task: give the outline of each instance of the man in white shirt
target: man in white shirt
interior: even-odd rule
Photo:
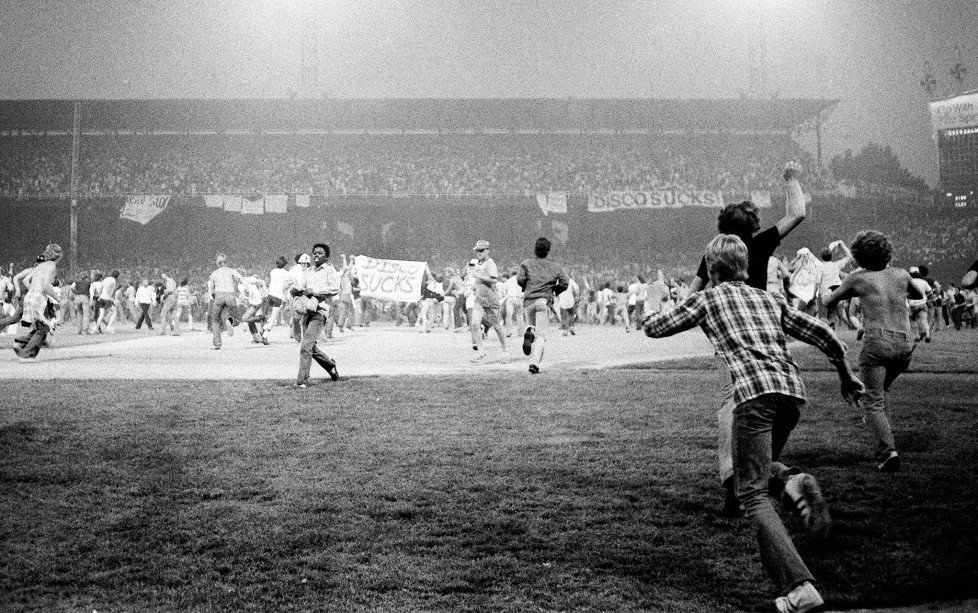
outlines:
[[[517,269],[510,271],[510,275],[503,284],[503,293],[506,304],[505,310],[506,314],[506,336],[511,337],[514,331],[524,330],[524,324],[523,301],[524,293],[517,281]]]
[[[287,261],[285,257],[280,256],[276,261],[276,267],[270,271],[270,279],[268,287],[268,301],[270,308],[270,312],[262,328],[261,335],[262,342],[267,345],[269,344],[268,337],[268,333],[278,322],[281,310],[285,300],[285,295],[286,287],[289,282],[290,273],[285,268]]]
[[[931,286],[922,276],[918,267],[914,266],[909,269],[912,284],[924,295],[924,299],[908,299],[910,325],[918,331],[917,341],[924,340],[929,343],[931,339],[927,305],[927,300],[934,290]]]
[[[162,327],[160,335],[165,335],[169,326],[176,333],[176,326],[174,320],[174,314],[176,306],[176,294],[177,284],[175,279],[169,276],[167,272],[161,271],[161,276],[163,283],[162,306],[160,314],[160,319]]]
[[[818,292],[819,296],[817,314],[818,318],[824,321],[834,328],[838,319],[848,323],[843,317],[846,311],[842,305],[837,306],[834,312],[828,312],[823,300],[842,284],[841,272],[852,260],[852,253],[843,241],[835,241],[820,252],[822,270]],[[843,254],[843,258],[832,261],[834,249],[839,249]]]
[[[116,311],[114,296],[117,286],[117,280],[120,274],[119,270],[113,270],[111,274],[103,279],[100,285],[98,298],[100,314],[98,319],[95,324],[95,329],[97,333],[103,333],[102,327],[105,323],[105,332],[112,334],[116,333],[112,327]]]
[[[155,299],[155,291],[149,284],[147,279],[142,279],[139,287],[135,292],[135,301],[140,310],[140,314],[135,325],[135,329],[139,330],[144,320],[149,330],[153,330],[153,324],[150,315],[149,310]]]
[[[264,282],[254,277],[250,276],[242,279],[242,283],[240,288],[246,300],[246,310],[242,316],[241,321],[247,324],[254,343],[267,345],[269,344],[259,332],[257,322],[264,321],[263,305],[264,299],[262,295],[261,287],[264,286]]]
[[[304,287],[305,281],[305,272],[311,265],[311,259],[309,255],[305,253],[300,253],[295,256],[295,264],[289,269],[285,289],[289,297],[291,314],[290,325],[291,328],[290,337],[294,339],[296,343],[301,343],[302,339],[302,325],[303,315],[297,312],[296,305],[298,298],[291,296],[291,290],[295,288],[300,288]]]

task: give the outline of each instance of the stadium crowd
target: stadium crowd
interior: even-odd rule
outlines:
[[[815,167],[809,155],[787,136],[718,134],[700,135],[412,135],[190,135],[86,136],[80,151],[80,193],[88,197],[128,194],[238,194],[261,193],[424,195],[509,195],[556,191],[576,193],[674,188],[745,193],[773,188],[782,159],[798,159],[809,168]],[[17,197],[65,196],[70,190],[71,142],[67,136],[8,137],[0,151],[0,196]],[[811,181],[827,183],[826,176],[812,176]]]

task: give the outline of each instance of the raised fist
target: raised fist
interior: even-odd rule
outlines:
[[[785,164],[783,175],[783,180],[788,181],[794,179],[799,180],[803,172],[800,162],[790,161]]]

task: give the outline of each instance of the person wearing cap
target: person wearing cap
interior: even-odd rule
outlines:
[[[15,340],[14,351],[22,362],[34,361],[45,341],[56,324],[47,314],[49,302],[59,302],[60,296],[54,284],[57,272],[57,264],[64,253],[60,245],[52,243],[47,246],[43,254],[44,261],[39,263],[24,279],[27,290],[23,300],[23,313],[21,317],[21,326],[30,330]]]
[[[218,268],[211,273],[208,282],[208,290],[212,297],[210,317],[213,336],[213,349],[220,350],[222,343],[222,333],[226,322],[231,313],[233,313],[237,303],[237,288],[242,280],[241,274],[227,265],[227,256],[222,253],[218,253],[215,259]],[[168,322],[163,321],[164,329]],[[233,335],[233,328],[228,332]]]
[[[497,333],[502,349],[502,362],[508,362],[509,356],[505,341],[505,332],[499,318],[499,296],[496,286],[498,279],[498,269],[496,264],[489,254],[490,246],[487,240],[479,240],[473,248],[476,254],[477,265],[469,267],[470,275],[474,282],[473,306],[469,322],[473,348],[477,353],[472,361],[478,363],[486,360],[486,353],[483,347],[481,330],[483,319]]]
[[[311,264],[311,259],[309,255],[305,253],[299,253],[294,257],[295,264],[289,269],[286,281],[285,291],[291,298],[290,304],[291,308],[291,317],[290,324],[291,330],[290,335],[297,343],[301,343],[302,339],[302,315],[297,311],[296,306],[297,298],[291,296],[290,291],[292,288],[304,285],[305,272]]]
[[[525,260],[520,264],[516,277],[516,282],[523,290],[523,299],[524,317],[527,326],[525,331],[522,349],[524,354],[531,356],[529,367],[530,374],[538,374],[549,332],[550,311],[555,297],[569,288],[569,279],[565,271],[547,258],[551,248],[551,243],[547,238],[541,237],[536,240],[534,248],[535,258]]]

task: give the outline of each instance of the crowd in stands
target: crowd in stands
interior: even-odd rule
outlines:
[[[262,193],[422,195],[517,195],[542,192],[636,191],[669,188],[721,191],[740,194],[776,188],[784,159],[800,160],[808,169],[816,167],[810,155],[787,136],[718,134],[696,135],[601,134],[341,135],[96,135],[83,137],[80,149],[80,195],[103,196],[126,194],[239,194]],[[26,197],[63,196],[70,192],[71,142],[68,136],[6,137],[0,151],[0,196]],[[812,181],[827,180],[812,174]]]

